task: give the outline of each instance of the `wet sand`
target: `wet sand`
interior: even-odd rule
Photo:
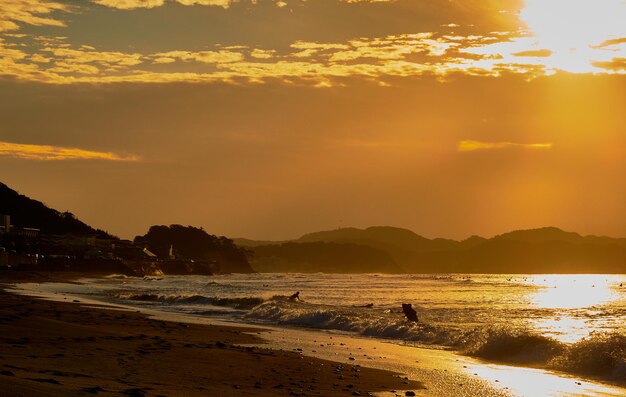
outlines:
[[[19,275],[3,273],[0,278],[0,386],[2,396],[62,396],[77,395],[178,396],[332,396],[366,395],[377,392],[405,395],[404,390],[420,390],[424,385],[403,378],[391,372],[303,356],[300,352],[240,346],[263,343],[254,329],[198,324],[185,324],[148,318],[143,314],[103,306],[96,308],[75,303],[46,301],[3,291],[6,283],[25,281],[37,282],[66,280],[72,275],[46,274]]]

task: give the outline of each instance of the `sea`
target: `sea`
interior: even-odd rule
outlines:
[[[626,275],[552,275],[440,274],[430,275],[408,274],[397,275],[379,274],[286,274],[267,273],[202,276],[129,277],[115,274],[105,278],[84,279],[78,284],[64,284],[65,292],[107,302],[244,323],[332,331],[404,345],[439,350],[447,350],[488,361],[543,368],[620,383],[626,382]],[[402,312],[402,303],[410,303],[417,312],[419,322],[408,321]],[[288,299],[294,292],[299,292],[300,300]]]

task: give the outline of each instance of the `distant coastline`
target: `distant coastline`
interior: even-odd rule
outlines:
[[[506,274],[581,273],[616,274],[626,273],[626,238],[586,236],[552,227],[515,231],[488,238],[474,236],[461,241],[440,238],[428,239],[406,229],[390,227],[371,227],[366,229],[346,228],[307,234],[298,239],[284,242],[274,242],[234,239],[235,243],[253,250],[255,254],[251,261],[253,268],[261,271],[334,272],[338,273],[369,272],[396,273],[494,273]],[[355,264],[362,257],[367,257],[362,263],[361,268]],[[345,258],[343,265],[336,258]],[[329,262],[335,266],[329,268]]]
[[[492,273],[499,274],[575,273],[626,274],[626,239],[600,236],[586,236],[552,227],[514,231],[489,238],[474,236],[461,241],[440,238],[428,239],[407,229],[385,226],[370,227],[365,229],[347,228],[310,233],[291,241],[257,241],[246,239],[232,239],[209,234],[201,228],[179,225],[153,225],[145,235],[137,236],[133,241],[121,239],[107,232],[87,225],[69,212],[60,212],[0,184],[0,213],[2,217],[0,228],[0,266],[29,270],[120,273],[130,275],[197,274],[266,272],[339,273]]]

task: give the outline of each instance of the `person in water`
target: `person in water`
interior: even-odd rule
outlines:
[[[402,306],[402,310],[405,315],[409,321],[415,322],[419,322],[419,319],[416,312],[412,307],[412,304],[404,304],[403,302]]]
[[[297,301],[295,300],[301,301],[300,296],[299,297],[300,292],[298,290],[297,292],[290,296],[289,299],[291,301]]]

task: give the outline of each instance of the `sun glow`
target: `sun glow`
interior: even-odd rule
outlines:
[[[607,62],[624,56],[625,48],[624,43],[619,43],[607,45],[608,40],[617,40],[626,37],[626,2],[622,0],[526,0],[526,5],[520,14],[521,19],[525,22],[536,41],[535,45],[537,49],[544,49],[553,52],[545,60],[546,67],[573,72],[590,72],[596,70],[593,64],[597,62]]]

